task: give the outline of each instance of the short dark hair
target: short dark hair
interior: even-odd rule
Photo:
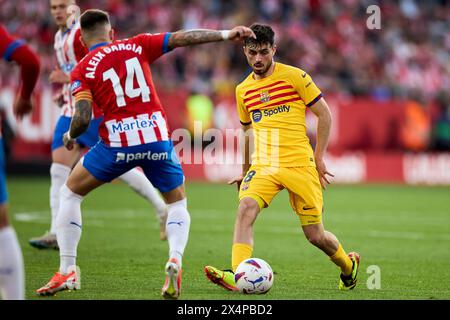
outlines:
[[[256,39],[249,37],[245,39],[244,44],[245,46],[252,45],[260,45],[268,43],[272,47],[274,43],[274,36],[275,34],[273,30],[269,25],[266,25],[255,23],[250,26],[250,29],[255,33],[256,37]]]
[[[109,15],[107,12],[97,9],[89,9],[84,12],[80,17],[80,23],[81,29],[88,31],[92,31],[95,30],[97,25],[99,25],[110,24]]]

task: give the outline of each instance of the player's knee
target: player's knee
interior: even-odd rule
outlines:
[[[182,185],[168,192],[163,192],[162,195],[165,200],[166,203],[169,204],[176,202],[181,201],[184,199],[186,199],[186,196],[184,188],[184,184],[182,184]]]
[[[238,211],[238,220],[254,220],[259,212],[260,211],[258,203],[255,200],[247,198],[245,198],[240,201]]]
[[[72,191],[70,187],[69,187],[67,183],[66,183],[62,185],[59,191],[60,197],[60,199],[69,200],[77,200],[81,202],[83,198],[84,197]]]
[[[80,195],[73,192],[67,185],[68,184],[63,184],[59,191],[60,203],[60,208],[64,208],[64,210],[59,210],[56,221],[57,226],[61,225],[67,222],[67,218],[71,216],[66,214],[68,212],[73,211],[73,209],[78,212],[82,201],[84,197]]]
[[[75,164],[77,160],[79,155],[79,151],[78,147],[74,148],[74,149],[69,151],[64,146],[52,151],[52,163],[55,163],[59,165],[66,166],[72,168]]]
[[[67,178],[68,174],[70,174],[71,169],[72,168],[66,165],[54,162],[53,162],[50,167],[50,174],[52,178]]]

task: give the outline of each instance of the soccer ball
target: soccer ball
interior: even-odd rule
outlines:
[[[268,292],[271,288],[273,284],[274,277],[273,272],[269,264],[265,261],[261,259],[257,258],[250,258],[240,263],[236,270],[235,275],[235,283],[240,292],[247,294],[263,294]]]

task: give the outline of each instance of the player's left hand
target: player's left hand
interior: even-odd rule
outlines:
[[[57,93],[53,95],[52,99],[57,105],[60,109],[64,104],[64,95],[61,90],[57,92]]]
[[[230,30],[229,36],[229,40],[236,41],[240,41],[245,39],[246,38],[251,37],[256,39],[256,35],[254,33],[250,28],[243,26],[237,26]]]
[[[21,97],[19,97],[14,106],[13,112],[17,119],[19,119],[19,120],[23,118],[23,116],[31,112],[33,107],[30,99],[25,99]]]
[[[240,176],[235,177],[227,182],[229,183],[227,184],[231,185],[235,183],[236,183],[238,191],[240,190],[240,187],[242,182],[244,178],[244,175],[240,175]]]
[[[324,160],[320,157],[315,157],[316,166],[317,172],[318,170],[319,178],[320,182],[323,189],[326,189],[327,185],[331,183],[328,178],[327,175],[334,177],[334,175],[327,170]]]
[[[69,136],[67,131],[63,136],[63,141],[64,145],[68,150],[72,150],[76,141],[75,139],[69,139]]]

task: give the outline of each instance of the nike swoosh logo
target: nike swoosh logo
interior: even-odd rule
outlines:
[[[78,224],[75,222],[71,221],[70,224],[77,226],[81,229],[82,229],[82,226]]]
[[[4,268],[0,268],[0,275],[8,275],[8,276],[12,274],[13,274],[14,270],[15,269],[11,268],[6,267]]]
[[[302,77],[305,78],[306,76],[306,71],[303,75],[302,73]]]
[[[303,207],[303,210],[306,210],[304,211],[314,209],[314,207],[308,207],[310,208],[306,207]]]
[[[173,221],[175,222],[170,222],[166,225],[176,224],[180,226],[181,226],[183,222],[181,222],[183,221],[177,222]]]

